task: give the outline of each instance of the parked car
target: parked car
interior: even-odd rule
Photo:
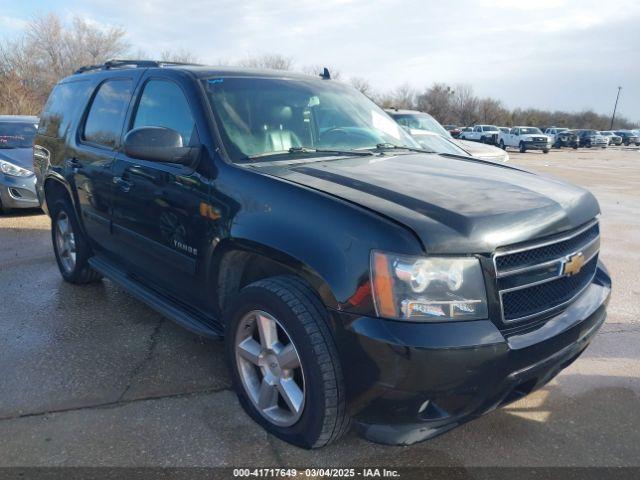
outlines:
[[[599,204],[594,196],[582,188],[505,165],[424,153],[395,121],[352,86],[292,73],[126,61],[84,68],[56,84],[42,113],[34,154],[39,198],[51,217],[53,249],[62,278],[73,285],[97,282],[104,275],[167,317],[201,335],[225,339],[230,375],[241,405],[256,422],[281,439],[306,448],[322,447],[344,435],[353,420],[362,436],[381,443],[408,444],[430,438],[542,387],[585,350],[604,321],[612,282],[599,257]],[[60,302],[75,292],[64,288]]]
[[[471,132],[473,131],[473,127],[469,126],[465,127],[461,127],[460,129],[460,133],[458,136],[459,139],[461,135],[466,132]]]
[[[552,142],[552,146],[556,148],[569,147],[576,149],[579,147],[579,138],[577,132],[573,130],[567,130],[556,133],[554,136],[555,138]]]
[[[597,147],[606,148],[609,143],[609,138],[601,134],[597,131],[592,129],[584,129],[576,131],[579,139],[579,146],[589,148],[593,147]]]
[[[470,132],[462,132],[459,138],[465,140],[478,141],[482,143],[497,144],[500,131],[497,126],[489,125],[475,125]]]
[[[5,115],[0,117],[0,213],[7,213],[13,209],[34,208],[40,208],[35,188],[36,178],[33,171],[33,147],[38,121],[38,117],[28,116],[13,116]]]
[[[427,113],[411,110],[386,109],[386,112],[402,126],[409,129],[430,131],[439,135],[448,140],[453,140],[447,131],[437,120]],[[508,154],[500,149],[490,145],[485,145],[474,142],[458,139],[454,139],[453,142],[469,154],[478,158],[487,159],[492,161],[505,162],[509,160]]]
[[[635,131],[631,130],[619,130],[614,133],[622,138],[622,143],[626,146],[635,145],[640,147],[640,136]]]
[[[499,138],[499,147],[505,150],[509,147],[517,148],[523,153],[529,150],[541,150],[547,155],[551,146],[551,139],[546,135],[542,134],[541,130],[536,127],[519,126],[513,128],[507,133],[500,133]]]
[[[467,156],[472,156],[479,159],[503,163],[509,160],[508,154],[502,150],[488,145],[480,144],[473,142],[469,142],[456,141],[452,139],[447,139],[436,133],[427,130],[409,129],[408,131],[416,142],[423,148],[437,153]],[[471,149],[463,148],[468,143],[476,150],[471,154]]]
[[[565,132],[569,130],[568,128],[552,127],[547,127],[549,128],[541,129],[543,133],[549,137],[551,141],[552,145],[556,146],[555,145],[556,141],[556,135],[560,133]]]
[[[623,140],[621,136],[617,135],[615,132],[611,131],[599,131],[600,134],[609,138],[609,145],[621,145]]]
[[[552,146],[555,148],[569,147],[577,149],[579,144],[578,135],[574,131],[567,128],[561,127],[549,127],[544,130],[544,134],[550,138]]]
[[[460,135],[461,131],[460,127],[459,127],[455,125],[444,125],[444,127],[449,133],[453,138],[456,138]]]

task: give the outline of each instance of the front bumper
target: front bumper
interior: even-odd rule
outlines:
[[[32,175],[28,177],[17,177],[0,174],[0,200],[5,209],[36,208],[40,207],[36,192],[36,176]]]
[[[411,323],[356,316],[333,311],[337,341],[344,369],[349,409],[360,434],[371,441],[387,444],[410,444],[430,438],[520,398],[544,385],[581,354],[604,322],[612,282],[601,263],[593,282],[570,306],[535,330],[506,336],[490,320],[446,323]]]
[[[547,150],[551,148],[551,143],[538,141],[524,141],[523,143],[526,149],[529,150]]]

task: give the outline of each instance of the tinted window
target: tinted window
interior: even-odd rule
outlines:
[[[195,127],[195,123],[185,96],[179,86],[170,81],[152,80],[146,84],[137,109],[134,123],[132,128],[147,126],[165,127],[177,131],[182,135],[184,146],[189,144]]]
[[[56,85],[50,95],[41,115],[38,132],[43,135],[60,138],[64,137],[71,123],[77,116],[81,108],[85,106],[91,90],[90,84],[86,81],[78,81]]]
[[[131,80],[108,80],[101,85],[94,99],[87,117],[82,138],[83,140],[113,148],[117,146],[128,104],[131,96],[132,84]]]

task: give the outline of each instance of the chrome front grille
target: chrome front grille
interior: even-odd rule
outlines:
[[[592,281],[596,271],[599,248],[599,226],[596,219],[588,224],[568,234],[548,241],[538,242],[523,247],[507,248],[496,253],[494,257],[494,265],[503,323],[510,324],[515,322],[532,321],[558,312],[576,298]]]

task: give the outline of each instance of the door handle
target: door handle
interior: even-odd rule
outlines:
[[[116,176],[112,179],[114,184],[118,186],[124,193],[129,192],[130,189],[132,185],[132,183],[118,176]]]

